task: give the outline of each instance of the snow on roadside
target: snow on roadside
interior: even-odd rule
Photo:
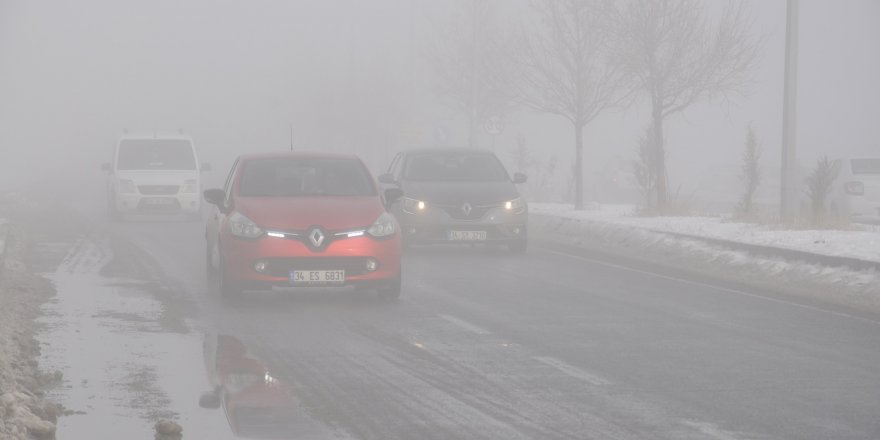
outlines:
[[[690,235],[756,245],[813,253],[826,256],[854,258],[869,261],[880,262],[880,232],[867,227],[862,230],[785,230],[775,226],[733,222],[722,217],[642,217],[635,215],[635,208],[630,205],[595,205],[584,211],[574,211],[569,204],[530,204],[531,213],[539,215],[547,215],[576,220],[599,221],[648,230]]]
[[[767,229],[763,235],[761,226],[727,223],[719,218],[642,218],[634,216],[632,207],[617,206],[601,207],[595,206],[590,210],[577,212],[566,206],[534,204],[530,206],[530,237],[546,241],[571,245],[648,262],[690,273],[707,275],[739,285],[743,284],[756,286],[858,310],[880,313],[880,271],[828,266],[753,254],[745,250],[735,249],[704,240],[684,237],[672,233],[706,237],[752,244],[769,245],[775,244],[769,239],[777,232],[790,232],[789,248],[805,252],[810,249],[793,247],[797,241],[792,238],[801,234],[800,242],[805,242],[807,237],[819,237],[817,241],[825,240],[827,255],[863,258],[871,255],[880,234],[868,231],[851,231],[863,235],[861,242],[852,238],[839,245],[834,237],[848,235],[831,232],[827,235],[821,235],[824,231],[775,231]],[[762,237],[763,242],[756,239],[749,242],[747,237]]]

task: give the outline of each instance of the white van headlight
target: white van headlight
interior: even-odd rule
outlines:
[[[119,179],[117,185],[117,189],[119,193],[124,194],[132,194],[136,193],[135,185],[133,181],[128,179]]]
[[[197,180],[193,179],[190,179],[185,181],[182,187],[182,193],[192,194],[198,192],[198,187]]]
[[[372,237],[381,238],[392,236],[396,231],[396,223],[394,217],[384,211],[367,231]]]
[[[235,212],[230,216],[229,221],[230,232],[235,236],[245,238],[258,238],[265,232],[251,220],[239,212]]]

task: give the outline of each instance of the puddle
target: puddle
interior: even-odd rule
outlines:
[[[236,337],[225,334],[207,334],[205,338],[204,351],[208,376],[213,390],[202,394],[198,405],[204,408],[211,408],[223,412],[232,432],[243,438],[276,439],[350,439],[346,433],[331,428],[311,418],[302,402],[298,399],[295,387],[283,379],[276,377],[265,363],[250,352],[244,343]]]
[[[184,439],[235,439],[222,413],[199,407],[199,396],[210,388],[202,353],[203,335],[186,331],[179,318],[170,329],[167,320],[170,306],[160,301],[143,286],[143,280],[104,277],[100,272],[114,257],[106,245],[83,239],[73,243],[53,243],[41,247],[46,253],[44,268],[49,269],[55,264],[57,270],[43,274],[55,283],[58,296],[44,307],[44,315],[40,320],[43,329],[38,336],[42,349],[40,364],[45,371],[60,370],[64,376],[61,385],[49,392],[49,398],[63,405],[71,414],[58,420],[58,439],[92,439],[153,438],[153,424],[160,419],[172,419],[184,427]],[[59,258],[62,247],[68,251],[63,258]]]

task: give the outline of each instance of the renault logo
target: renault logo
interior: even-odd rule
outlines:
[[[461,209],[465,216],[469,216],[472,210],[472,206],[468,203],[467,202],[462,205]]]
[[[308,238],[312,245],[316,248],[320,248],[324,242],[326,237],[324,233],[319,229],[315,228],[308,234]]]

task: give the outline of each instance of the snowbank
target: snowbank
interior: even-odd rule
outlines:
[[[721,217],[639,217],[634,214],[636,208],[626,205],[596,205],[585,211],[574,211],[570,205],[550,204],[531,204],[530,209],[533,214],[596,222],[601,221],[653,231],[688,235],[697,238],[706,238],[804,252],[826,256],[858,259],[880,263],[880,232],[866,228],[862,230],[796,230],[782,229],[778,226],[760,225],[734,222]]]
[[[880,235],[877,231],[829,231],[781,230],[766,226],[730,222],[720,217],[670,217],[658,218],[636,217],[631,206],[594,206],[585,211],[575,211],[566,205],[532,204],[530,208],[530,236],[542,240],[583,247],[723,279],[731,282],[755,285],[853,308],[880,312],[880,272],[875,267],[880,264]],[[825,264],[825,260],[832,262],[855,261],[865,265]]]

